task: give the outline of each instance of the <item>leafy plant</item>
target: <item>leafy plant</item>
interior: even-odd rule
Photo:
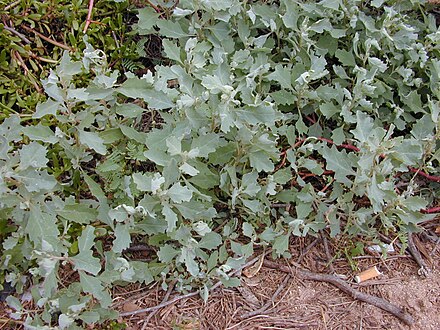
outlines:
[[[12,2],[0,1],[0,14],[2,19],[0,23],[0,83],[0,106],[4,114],[17,113],[32,113],[38,102],[44,101],[45,97],[40,81],[48,75],[50,69],[59,62],[64,50],[71,50],[73,56],[79,58],[85,46],[82,42],[83,30],[87,14],[87,2],[79,0],[71,1],[54,0],[50,1],[18,1]],[[122,59],[131,60],[138,58],[134,52],[134,43],[129,36],[129,31],[125,22],[135,15],[129,13],[135,8],[127,2],[114,2],[104,1],[96,4],[93,9],[94,16],[100,23],[90,25],[87,33],[91,42],[97,47],[105,51],[113,67],[122,68]]]
[[[14,232],[2,234],[2,274],[20,293],[29,290],[41,313],[27,311],[16,297],[7,300],[29,327],[56,326],[67,330],[117,317],[109,308],[111,304],[110,287],[134,282],[149,283],[155,280],[175,280],[180,291],[199,289],[202,297],[208,299],[208,288],[219,279],[227,286],[239,285],[239,280],[229,275],[260,247],[272,246],[274,256],[288,255],[289,235],[305,236],[329,229],[331,236],[374,237],[380,231],[403,237],[432,215],[422,213],[436,197],[439,155],[439,37],[434,18],[424,13],[419,1],[354,1],[324,0],[318,3],[287,0],[262,2],[182,0],[172,13],[148,6],[139,10],[135,33],[161,43],[163,61],[141,76],[127,72],[124,76],[110,68],[105,53],[94,49],[88,39],[81,62],[64,53],[59,64],[42,83],[48,99],[38,104],[30,119],[9,114],[0,126],[0,220]],[[134,259],[126,251],[135,242],[150,246],[153,252],[148,262]],[[80,281],[65,280],[59,275],[73,269]]]

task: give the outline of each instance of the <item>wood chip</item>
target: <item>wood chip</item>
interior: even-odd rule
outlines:
[[[260,258],[256,263],[249,267],[244,269],[242,273],[246,276],[246,277],[251,278],[257,275],[261,268],[263,264],[265,256],[264,252],[260,257]]]
[[[132,302],[128,302],[124,304],[122,308],[124,312],[132,312],[137,310],[141,308],[136,304]]]

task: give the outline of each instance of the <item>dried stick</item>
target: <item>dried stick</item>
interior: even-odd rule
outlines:
[[[67,50],[71,51],[72,49],[68,46],[52,39],[47,37],[41,33],[25,25],[22,25],[22,28],[37,35],[42,39],[54,45]]]
[[[413,238],[412,233],[408,233],[408,249],[411,254],[416,262],[420,268],[419,267],[418,273],[420,276],[424,276],[427,277],[430,271],[423,259],[420,253],[416,247]]]
[[[22,34],[17,31],[14,29],[8,26],[4,25],[4,29],[14,34],[24,41],[25,43],[29,44],[32,42],[28,39]]]
[[[240,320],[246,319],[254,316],[257,315],[265,313],[274,303],[276,298],[286,286],[291,277],[289,273],[284,279],[275,292],[270,300],[269,300],[260,308],[256,310],[249,312],[245,314],[240,317]]]
[[[413,317],[401,308],[381,298],[366,294],[353,289],[349,284],[333,275],[321,274],[314,273],[300,268],[301,269],[296,269],[296,273],[301,279],[310,280],[330,283],[349,295],[355,299],[368,303],[390,313],[408,325],[412,325],[414,321]],[[292,274],[292,270],[288,266],[280,265],[272,261],[265,260],[263,265],[269,268],[276,269],[289,274]]]
[[[299,264],[301,264],[302,261],[310,249],[312,248],[318,243],[319,239],[320,238],[316,238],[314,241],[307,246],[298,258],[296,262]]]
[[[328,260],[328,265],[332,273],[335,274],[335,270],[333,266],[333,261],[330,252],[327,239],[322,233],[321,236],[323,240],[325,252]]]
[[[195,296],[200,293],[196,291],[181,296],[177,296],[170,300],[162,303],[158,305],[134,311],[126,312],[119,315],[123,317],[126,316],[130,316],[153,311],[157,310],[175,303],[175,302]],[[235,275],[245,268],[253,264],[259,260],[260,256],[254,258],[229,274],[230,276]],[[219,281],[211,287],[208,291],[212,291],[222,285],[223,282]]]
[[[170,283],[169,287],[161,303],[165,303],[169,298],[173,290],[175,285],[177,282],[177,280],[174,280],[174,281]],[[150,320],[150,319],[160,310],[156,309],[149,314],[143,322],[143,326],[142,326],[141,330],[145,330]]]
[[[94,0],[89,0],[88,12],[86,20],[85,25],[83,32],[85,34],[91,22],[92,11],[93,9],[94,4]]]

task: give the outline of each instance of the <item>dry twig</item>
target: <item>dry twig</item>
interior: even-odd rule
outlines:
[[[31,42],[28,38],[14,29],[14,28],[4,25],[4,29],[14,34],[24,41],[25,43],[30,44]]]
[[[241,320],[246,319],[252,317],[256,315],[264,314],[274,303],[276,298],[286,286],[291,277],[289,273],[284,279],[275,292],[270,300],[269,300],[260,308],[242,315],[240,318]]]
[[[411,232],[409,235],[408,233],[408,249],[411,254],[416,262],[420,268],[419,267],[418,273],[420,276],[424,276],[427,277],[430,272],[429,268],[424,261],[423,258],[418,250],[414,244],[413,235]]]
[[[54,40],[31,28],[25,25],[22,25],[21,27],[26,30],[35,34],[41,38],[42,39],[58,47],[71,51],[72,49],[68,46],[64,44]]]
[[[413,317],[401,308],[379,297],[377,297],[360,292],[352,288],[349,284],[333,275],[321,274],[314,273],[300,268],[301,269],[296,269],[296,273],[301,279],[310,280],[330,283],[351,296],[355,299],[368,303],[390,313],[408,325],[412,325],[414,321]],[[269,268],[276,269],[289,274],[293,274],[291,270],[288,266],[278,264],[272,261],[265,260],[263,265]]]
[[[335,270],[333,266],[333,259],[331,256],[328,244],[327,238],[322,234],[321,235],[321,236],[323,240],[324,247],[327,259],[328,259],[328,265],[333,275],[334,273],[335,275]]]
[[[161,302],[162,304],[168,301],[169,298],[177,282],[177,280],[173,280],[175,281],[171,282],[165,295]],[[143,322],[143,326],[142,326],[141,330],[145,330],[148,325],[148,323],[151,319],[159,310],[160,309],[156,309],[149,314]]]
[[[146,308],[128,312],[122,313],[119,315],[123,317],[126,316],[131,316],[148,312],[151,312],[173,304],[178,301],[189,298],[194,297],[200,293],[196,291],[183,295],[177,296],[170,300],[162,303],[158,305]],[[235,275],[241,271],[245,268],[253,264],[259,260],[260,256],[254,258],[229,274],[231,276]],[[212,286],[209,290],[212,291],[222,285],[222,281],[218,281],[217,283]]]
[[[296,262],[299,264],[301,264],[302,261],[310,249],[314,247],[319,241],[319,238],[316,238],[314,241],[307,246],[298,258]]]

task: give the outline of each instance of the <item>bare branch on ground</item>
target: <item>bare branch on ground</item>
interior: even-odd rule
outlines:
[[[414,320],[412,316],[401,308],[381,298],[360,292],[352,288],[349,284],[333,275],[314,273],[301,268],[299,269],[295,269],[295,273],[301,278],[306,280],[310,280],[330,283],[357,300],[362,301],[375,306],[383,310],[388,312],[398,318],[406,324],[410,325],[414,324]],[[269,268],[276,269],[289,274],[292,274],[290,267],[273,262],[274,261],[265,260],[263,265]]]

